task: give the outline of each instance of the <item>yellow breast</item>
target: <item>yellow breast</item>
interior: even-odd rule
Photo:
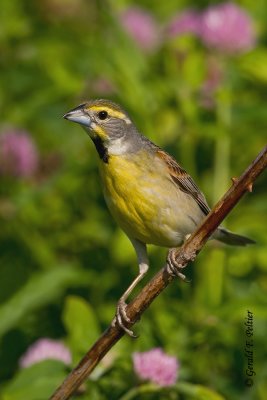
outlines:
[[[171,247],[180,245],[183,241],[186,235],[194,230],[196,226],[194,220],[198,222],[203,219],[203,214],[194,199],[183,192],[175,185],[170,177],[166,166],[161,159],[157,158],[147,152],[141,151],[137,153],[131,154],[126,156],[122,155],[109,155],[108,163],[101,162],[100,167],[100,171],[104,192],[105,199],[111,213],[116,221],[129,237],[137,239],[145,243],[149,243],[161,246]],[[195,219],[190,218],[192,213]]]
[[[101,179],[103,184],[104,194],[108,207],[114,218],[121,227],[129,236],[140,240],[146,243],[151,243],[158,242],[157,222],[158,208],[157,196],[154,196],[153,191],[155,186],[155,182],[158,178],[155,173],[152,160],[148,160],[148,155],[140,151],[138,154],[125,157],[121,155],[117,156],[110,154],[108,163],[101,163],[100,168]]]

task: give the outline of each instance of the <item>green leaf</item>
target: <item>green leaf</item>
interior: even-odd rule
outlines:
[[[2,335],[15,326],[24,316],[45,305],[53,302],[57,298],[62,295],[63,291],[70,286],[78,283],[83,285],[88,283],[88,274],[75,266],[71,265],[66,265],[53,269],[35,274],[31,278],[19,291],[0,307],[0,336]]]
[[[20,370],[15,377],[3,390],[1,400],[47,400],[51,395],[58,385],[62,382],[66,375],[66,367],[62,362],[55,360],[46,360],[36,364],[35,364],[27,368]]]
[[[121,400],[131,400],[135,399],[143,398],[145,394],[156,393],[161,396],[156,398],[167,398],[167,393],[170,392],[180,393],[186,396],[185,398],[188,400],[226,400],[221,395],[209,388],[201,385],[197,385],[189,383],[184,382],[180,382],[173,386],[169,387],[161,387],[152,383],[146,383],[138,386],[131,389],[119,399]]]
[[[211,389],[205,386],[192,384],[190,383],[185,383],[181,382],[177,384],[176,383],[175,388],[177,388],[178,392],[190,396],[190,398],[198,400],[225,400],[225,398],[218,393]]]
[[[77,358],[81,355],[79,354],[86,352],[91,344],[99,337],[100,332],[100,328],[94,310],[89,303],[84,300],[83,298],[74,296],[67,297],[63,313],[63,320],[64,324],[69,336],[70,345],[74,353],[74,359],[76,352]]]
[[[240,66],[242,70],[254,79],[255,79],[265,84],[267,83],[267,53],[266,49],[262,48],[258,48],[243,56],[240,60]]]

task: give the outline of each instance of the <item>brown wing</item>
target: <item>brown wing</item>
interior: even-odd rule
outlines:
[[[165,152],[160,149],[156,151],[156,155],[162,159],[166,164],[169,170],[170,176],[173,181],[177,184],[182,191],[190,195],[197,203],[202,211],[206,215],[211,211],[204,196],[190,176],[184,169],[180,167],[178,163],[169,155]]]

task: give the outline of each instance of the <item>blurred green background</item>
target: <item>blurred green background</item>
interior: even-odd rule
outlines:
[[[0,179],[0,400],[46,399],[66,375],[67,370],[57,365],[20,372],[18,361],[29,345],[41,337],[62,339],[72,352],[74,365],[113,318],[116,302],[137,273],[137,264],[131,244],[109,215],[100,188],[97,167],[97,155],[89,139],[80,128],[62,119],[63,114],[86,99],[109,98],[121,104],[129,113],[141,132],[173,155],[194,178],[212,206],[231,184],[230,177],[240,175],[266,144],[267,120],[267,8],[264,0],[236,2],[252,17],[258,41],[250,51],[232,55],[219,54],[203,45],[195,35],[168,35],[165,28],[175,14],[194,5],[188,0],[151,1],[41,0],[1,0],[0,29],[0,82],[1,136],[8,130],[27,132],[38,152],[38,166],[29,177],[14,177],[2,172]],[[187,276],[193,281],[188,285],[176,280],[151,306],[135,329],[141,336],[135,341],[126,337],[113,349],[106,362],[98,368],[80,399],[117,399],[137,383],[132,370],[131,352],[160,347],[178,358],[180,364],[179,381],[210,388],[226,399],[265,399],[267,391],[266,335],[267,329],[267,248],[267,202],[266,193],[267,173],[257,180],[252,194],[248,194],[236,207],[224,223],[227,228],[256,239],[257,245],[245,248],[232,248],[212,242],[207,245],[194,263],[187,268]],[[137,4],[146,9],[157,23],[159,38],[150,49],[144,49],[123,28],[119,16],[124,9]],[[247,361],[244,355],[246,337],[244,323],[248,309],[254,314],[254,386],[248,389],[245,384]],[[216,399],[215,394],[192,397],[170,390],[163,393],[140,395],[139,399]],[[150,247],[151,266],[147,280],[164,264],[166,249]],[[208,92],[204,89],[213,65],[220,70],[218,81]],[[198,8],[203,9],[212,2],[198,1]]]

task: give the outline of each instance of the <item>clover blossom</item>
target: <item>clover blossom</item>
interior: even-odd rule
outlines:
[[[120,20],[122,25],[125,30],[129,35],[136,43],[142,50],[149,51],[154,50],[158,45],[160,41],[159,27],[154,17],[150,13],[143,9],[139,7],[129,7],[123,11],[120,15]]]
[[[255,33],[253,27],[252,20],[249,14],[244,9],[233,3],[227,2],[208,7],[203,13],[201,25],[200,36],[204,44],[209,47],[213,48],[226,53],[245,52],[251,49],[255,43]]]
[[[162,387],[170,386],[176,383],[179,365],[177,360],[175,357],[167,355],[161,348],[155,348],[146,352],[137,352],[133,353],[133,359],[134,369],[136,373],[141,379],[150,381],[157,384]]]
[[[1,134],[0,135],[0,174],[2,175],[20,177],[29,177],[33,176],[37,169],[39,160],[38,153],[37,149],[33,141],[28,133],[23,131],[17,130],[8,130]]]
[[[172,37],[175,36],[181,35],[187,33],[191,33],[197,35],[199,34],[201,22],[201,14],[196,11],[192,9],[188,9],[181,12],[180,12],[173,17],[167,28],[168,35]]]
[[[68,366],[71,362],[71,354],[68,348],[62,343],[56,340],[51,339],[47,338],[41,338],[29,347],[24,355],[20,359],[19,364],[21,368],[25,368],[30,366],[41,361],[48,359],[53,359],[61,361]]]

